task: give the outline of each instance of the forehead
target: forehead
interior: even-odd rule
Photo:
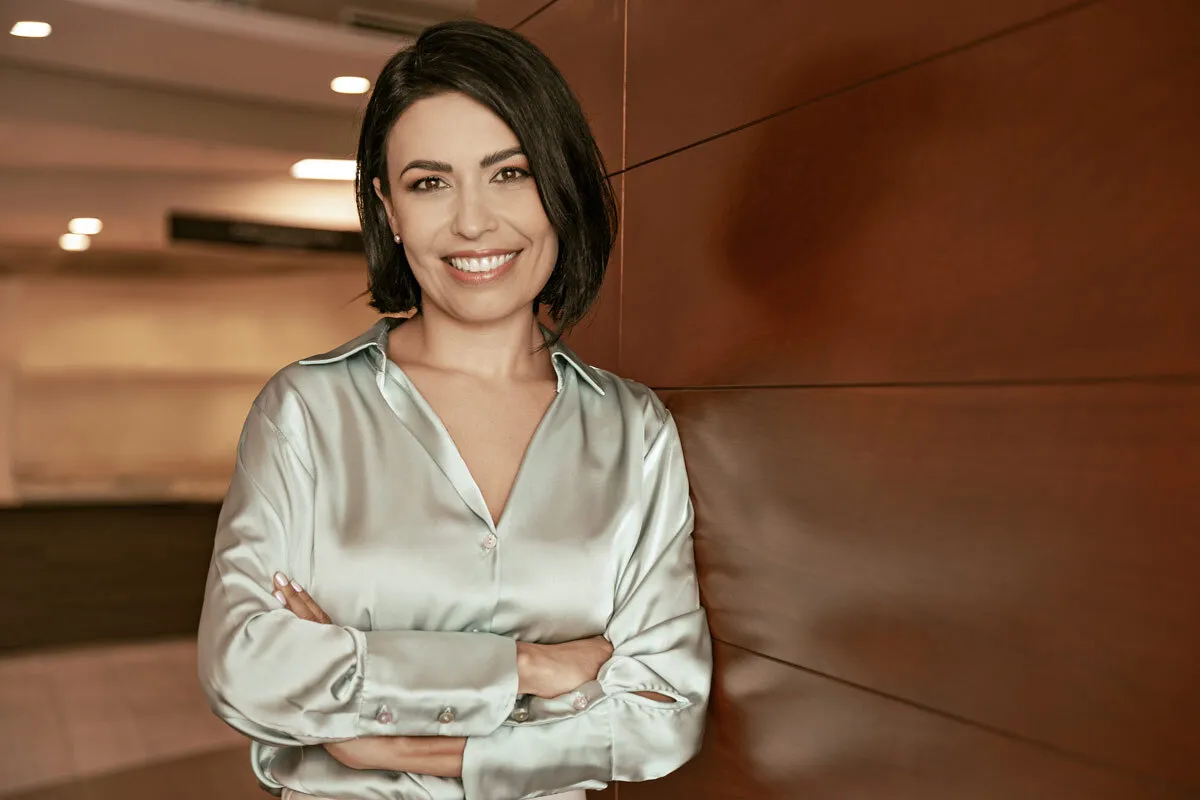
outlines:
[[[387,143],[388,161],[398,167],[414,158],[453,162],[457,160],[472,159],[477,163],[480,157],[520,144],[517,137],[502,119],[484,105],[461,93],[448,93],[418,100],[401,114],[390,131]]]

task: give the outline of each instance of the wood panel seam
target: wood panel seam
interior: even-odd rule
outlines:
[[[774,112],[631,165],[623,165],[619,174],[626,173],[793,112],[848,93],[978,47],[1036,27],[1100,4],[1104,0],[1080,0],[1036,17],[1009,26],[961,44],[950,47],[875,75],[820,94]]]
[[[828,673],[798,664],[713,636],[713,642],[822,679],[927,713],[949,721],[964,725],[1025,745],[1041,750],[1082,765],[1132,777],[1171,791],[1196,791],[1200,786],[1178,783],[1156,775],[1109,762],[1084,753],[1072,750],[1013,731],[959,715],[949,711],[896,695]]]
[[[618,280],[617,303],[617,346],[616,368],[619,373],[623,368],[623,335],[625,286],[624,282],[625,252],[625,232],[626,182],[622,177],[619,197],[618,232]],[[627,158],[628,65],[628,52],[629,0],[625,0],[623,7],[623,41],[621,131],[621,159],[620,163],[621,173],[625,170]]]
[[[993,388],[1065,388],[1139,385],[1178,388],[1194,388],[1200,385],[1200,374],[1177,374],[1118,376],[1091,376],[1074,378],[988,379],[971,380],[848,382],[783,384],[731,384],[696,386],[654,386],[655,391],[684,392],[723,392],[753,390],[757,391],[843,389],[847,390],[870,389],[918,389],[935,388],[958,389]]]
[[[549,0],[549,1],[512,26],[512,30],[516,30],[522,26],[529,22],[555,4],[559,0]]]

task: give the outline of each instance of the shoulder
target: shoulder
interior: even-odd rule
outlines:
[[[300,362],[295,362],[286,366],[271,376],[258,393],[253,404],[255,409],[263,413],[275,422],[292,415],[306,404],[305,396],[311,393],[317,381],[328,379],[324,376],[314,376],[313,369]]]
[[[246,448],[264,439],[277,440],[294,453],[304,463],[307,470],[312,474],[312,461],[308,444],[308,433],[311,428],[310,402],[303,387],[311,381],[306,374],[306,369],[297,363],[287,366],[273,375],[257,394],[249,410],[241,441],[241,447]]]
[[[642,429],[646,449],[661,435],[674,425],[670,412],[661,398],[651,389],[645,385],[632,379],[624,378],[602,369],[591,367],[592,373],[605,394],[605,400],[615,407],[619,407],[628,425],[637,425]]]
[[[380,342],[386,340],[387,320],[381,320],[362,334],[326,352],[301,359],[286,366],[273,375],[259,393],[253,405],[282,427],[308,421],[307,408],[326,405],[331,397],[341,393],[352,380],[354,370],[369,364],[372,352],[381,347]]]

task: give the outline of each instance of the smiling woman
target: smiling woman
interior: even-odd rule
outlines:
[[[711,646],[694,570],[691,502],[678,434],[669,412],[648,388],[584,364],[559,338],[585,315],[598,293],[615,236],[616,206],[603,161],[577,101],[546,56],[517,34],[476,22],[435,25],[387,64],[375,84],[359,142],[357,188],[372,305],[386,316],[362,337],[283,369],[262,389],[243,428],[235,474],[219,520],[199,634],[201,680],[215,713],[253,740],[252,764],[263,786],[286,797],[510,800],[554,794],[579,800],[584,789],[663,776],[691,758],[700,747],[711,678]],[[555,328],[540,326],[538,311],[547,313]]]
[[[452,23],[428,29],[414,48],[399,52],[383,69],[368,105],[359,143],[357,195],[367,248],[373,306],[386,313],[420,308],[424,286],[414,271],[433,251],[418,252],[411,237],[433,222],[433,214],[464,213],[458,224],[498,224],[497,220],[475,218],[503,211],[521,215],[510,227],[549,226],[551,237],[530,229],[551,271],[534,298],[563,329],[580,321],[597,296],[616,234],[617,206],[601,155],[579,104],[553,64],[518,34],[476,23]],[[426,191],[439,197],[423,206],[415,195]],[[401,210],[415,215],[411,226]]]
[[[387,140],[387,165],[397,165],[394,176],[375,177],[371,184],[386,213],[389,228],[403,256],[388,263],[383,269],[409,269],[419,290],[418,304],[433,303],[455,315],[480,321],[509,316],[519,308],[529,308],[549,281],[559,257],[558,235],[544,210],[528,159],[515,135],[495,113],[465,94],[449,93],[418,100],[396,121]],[[603,276],[603,264],[574,264],[576,270],[594,270]],[[488,291],[458,292],[459,285],[467,285]],[[440,152],[438,161],[419,157],[421,153]]]

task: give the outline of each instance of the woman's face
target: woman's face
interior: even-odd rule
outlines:
[[[463,94],[451,93],[418,100],[397,119],[386,141],[390,193],[384,196],[378,178],[374,187],[384,204],[394,233],[399,235],[409,263],[422,291],[422,303],[427,313],[432,306],[455,319],[473,323],[496,321],[519,313],[530,314],[533,301],[548,281],[557,259],[559,240],[544,211],[534,178],[514,132],[489,109]]]

